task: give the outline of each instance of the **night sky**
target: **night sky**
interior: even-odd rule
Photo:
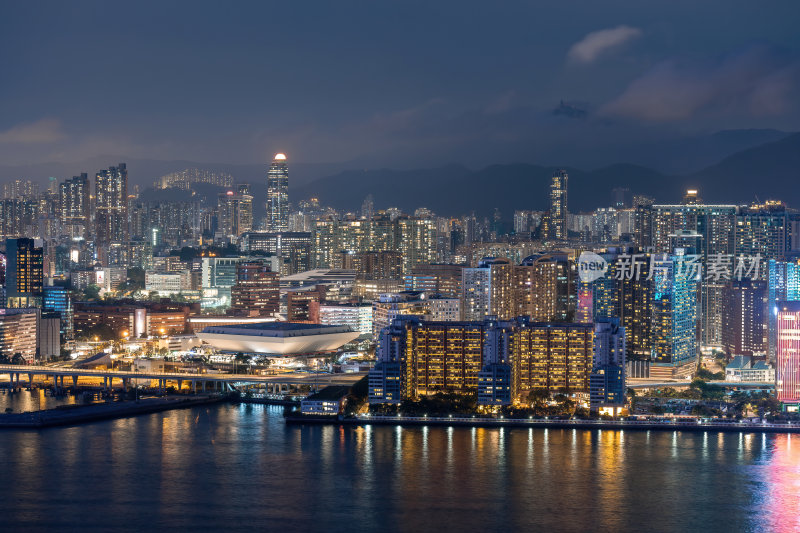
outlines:
[[[739,128],[800,129],[800,5],[797,1],[495,2],[463,0],[456,2],[405,1],[236,2],[5,2],[0,9],[0,163],[8,165],[80,160],[105,154],[227,163],[256,163],[268,160],[275,151],[286,151],[294,162],[406,167],[454,162],[471,165],[517,161],[595,165],[622,159],[639,144]]]

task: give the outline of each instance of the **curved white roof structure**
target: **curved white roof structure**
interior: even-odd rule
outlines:
[[[197,335],[201,340],[222,351],[267,354],[283,356],[298,355],[336,350],[359,336],[359,332],[353,331],[347,326],[329,326],[314,324],[283,322],[267,322],[254,324],[223,326],[209,326]]]

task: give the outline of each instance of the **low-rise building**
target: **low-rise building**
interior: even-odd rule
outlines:
[[[749,356],[736,356],[732,360],[726,367],[725,372],[725,380],[735,382],[774,382],[776,378],[775,369],[770,363],[762,360],[754,360]]]
[[[350,391],[350,386],[328,386],[318,392],[311,395],[301,401],[301,413],[307,415],[338,415],[343,413],[346,403],[346,399]]]
[[[348,304],[337,304],[327,303],[325,304],[319,304],[319,323],[325,325],[345,325],[350,326],[353,331],[357,331],[362,335],[371,335],[373,322],[373,309],[371,305]]]
[[[186,291],[192,290],[192,277],[190,271],[186,270],[181,272],[149,271],[145,271],[145,290],[153,292],[157,292],[160,296],[169,296]]]

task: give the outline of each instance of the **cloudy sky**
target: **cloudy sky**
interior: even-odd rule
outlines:
[[[800,130],[800,4],[796,0],[761,2],[729,0],[596,2],[376,1],[325,1],[313,2],[5,2],[0,10],[0,165],[78,160],[105,154],[227,163],[259,163],[279,150],[304,163],[351,162],[367,166],[460,163],[471,165],[517,161],[557,164],[565,158],[591,166],[606,157],[622,158],[638,144],[741,127]]]

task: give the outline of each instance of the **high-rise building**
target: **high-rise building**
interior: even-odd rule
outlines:
[[[514,267],[508,259],[488,257],[481,260],[476,268],[463,268],[462,273],[462,319],[466,321],[481,321],[490,315],[502,320],[507,320],[514,316],[515,309],[514,286]]]
[[[571,322],[575,320],[576,302],[576,290],[575,286],[577,275],[575,263],[563,251],[530,256],[522,261],[521,265],[514,267],[514,282],[515,316],[529,316],[535,321]]]
[[[361,211],[361,217],[368,220],[372,219],[374,215],[374,202],[372,194],[368,194],[362,204]]]
[[[768,271],[767,308],[766,312],[767,318],[767,351],[769,361],[775,362],[777,353],[777,327],[778,303],[782,301],[800,301],[800,260],[768,260]]]
[[[625,331],[620,325],[618,319],[596,321],[594,328],[593,368],[589,379],[590,383],[590,405],[592,409],[597,409],[611,407],[622,407],[625,402],[626,387],[625,370],[626,362]]]
[[[67,233],[73,236],[85,236],[85,230],[89,228],[90,214],[90,191],[91,187],[87,173],[83,173],[66,180],[60,184],[59,193],[59,215],[60,221],[65,228],[76,226],[75,228],[67,229]]]
[[[43,311],[58,313],[60,318],[60,325],[61,337],[65,339],[72,339],[74,334],[72,300],[69,292],[65,287],[57,286],[45,286],[44,290],[42,307]]]
[[[692,277],[686,268],[683,254],[676,255],[664,255],[655,259],[651,266],[652,286],[651,360],[655,365],[667,367],[668,371],[674,374],[689,374],[693,372],[697,361],[697,349],[696,330],[697,313],[696,306],[697,280]]]
[[[31,363],[35,360],[37,353],[38,326],[40,310],[36,309],[8,309],[0,308],[0,354],[12,360],[19,353],[27,363]]]
[[[286,291],[287,309],[286,314],[288,322],[297,322],[320,323],[319,308],[320,303],[325,301],[329,286],[325,284],[318,284],[318,285],[290,290]]]
[[[762,205],[754,205],[742,210],[736,217],[734,236],[734,252],[737,257],[746,258],[759,255],[763,263],[762,269],[768,260],[779,259],[792,248],[792,220],[794,216],[786,211],[785,206],[779,202],[768,202]],[[762,276],[766,277],[762,271]]]
[[[531,391],[540,390],[550,393],[589,392],[589,377],[592,367],[593,341],[593,326],[585,324],[555,324],[530,322],[525,316],[502,322],[491,316],[485,320],[464,322],[436,322],[423,320],[419,317],[402,316],[382,330],[378,343],[378,362],[370,378],[370,401],[376,403],[401,400],[439,392],[478,393],[483,403],[498,405],[526,397]],[[383,392],[387,390],[395,390],[390,400]]]
[[[281,266],[281,275],[286,276],[310,270],[311,266],[311,254],[312,234],[308,232],[256,233],[251,232],[243,235],[239,242],[240,250],[244,252],[262,251],[280,258]]]
[[[754,281],[747,279],[729,281],[725,286],[723,294],[723,329],[722,334],[723,348],[728,356],[747,355],[761,355],[766,353],[766,327],[767,283],[763,281]]]
[[[218,194],[218,231],[224,236],[238,239],[242,234],[251,230],[253,223],[253,216],[252,203],[253,197],[248,194],[239,194],[229,191]]]
[[[368,280],[387,279],[393,279],[398,280],[402,278],[403,266],[403,257],[400,251],[383,251],[355,252],[343,251],[340,258],[335,261],[336,267],[356,271],[358,279]]]
[[[271,271],[268,264],[257,261],[249,261],[236,264],[236,282],[231,288],[231,310],[264,316],[277,314],[279,310],[280,298],[279,274]]]
[[[568,174],[563,170],[557,170],[553,175],[550,187],[550,208],[549,213],[551,238],[559,240],[564,240],[568,238],[567,219],[568,208],[567,205],[567,190]]]
[[[368,220],[349,217],[344,219],[328,217],[316,221],[314,235],[314,267],[319,268],[342,268],[341,264],[342,252],[352,253],[393,251],[402,253],[403,273],[409,273],[416,265],[433,263],[436,259],[437,241],[436,225],[432,219],[401,216],[393,217],[382,213]]]
[[[700,236],[694,240],[699,247],[693,253],[698,254],[699,263],[707,267],[717,258],[730,257],[735,251],[734,240],[737,209],[736,205],[714,205],[698,203],[697,191],[689,191],[687,195],[688,203],[677,205],[653,205],[651,213],[651,242],[647,244],[657,253],[673,253],[675,237],[689,232]],[[722,346],[722,292],[726,281],[707,276],[704,271],[702,276],[698,306],[698,319],[700,323],[700,343],[709,346]]]
[[[438,293],[444,296],[454,297],[458,298],[461,294],[461,286],[463,265],[447,264],[424,264],[415,266],[410,274],[404,275],[404,284],[405,290],[422,291],[429,293]]]
[[[116,167],[110,167],[97,173],[95,177],[95,207],[96,243],[102,246],[107,246],[112,243],[123,243],[127,244],[129,239],[127,169],[125,163],[121,163]]]
[[[699,282],[688,264],[689,260],[680,249],[674,254],[637,253],[633,250],[610,249],[608,253],[600,256],[608,262],[608,269],[605,275],[591,282],[579,282],[577,319],[583,323],[618,318],[625,331],[627,358],[631,360],[644,360],[655,364],[656,371],[667,377],[686,374],[692,370],[692,362],[696,361],[697,295]]]
[[[373,338],[377,339],[382,329],[389,326],[395,318],[401,315],[411,315],[424,316],[430,313],[425,301],[425,294],[412,291],[393,294],[381,294],[372,304],[372,312],[373,322],[372,327]]]
[[[3,185],[3,199],[31,199],[36,198],[39,194],[39,184],[30,180],[17,179],[12,181],[8,182]]]
[[[282,153],[277,153],[269,167],[267,178],[266,230],[270,232],[284,232],[289,230],[288,224],[289,216],[288,194],[289,182],[288,167],[286,155]]]
[[[42,302],[43,286],[43,265],[44,257],[42,247],[37,246],[32,238],[6,239],[6,269],[5,273],[6,307],[13,308],[40,307]]]
[[[233,184],[233,175],[222,173],[216,173],[211,171],[194,168],[190,168],[162,176],[155,180],[154,185],[157,188],[177,188],[185,190],[190,190],[192,185],[196,183],[205,183],[221,187],[230,188]]]
[[[776,334],[777,343],[776,356],[776,391],[777,399],[784,404],[795,405],[800,404],[800,302],[778,302]]]

